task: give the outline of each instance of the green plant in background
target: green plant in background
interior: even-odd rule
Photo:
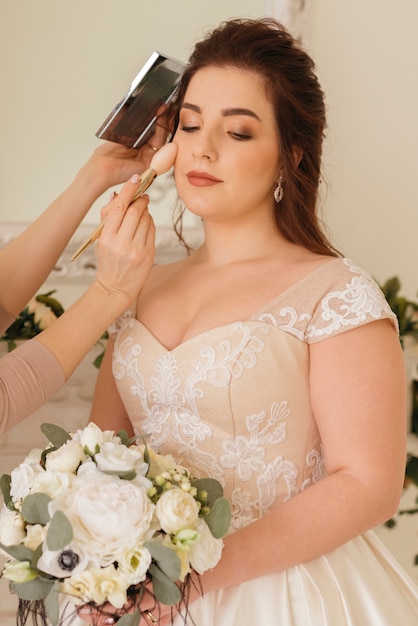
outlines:
[[[64,309],[61,303],[53,296],[57,290],[52,290],[46,293],[36,295],[20,313],[0,338],[0,341],[7,341],[7,348],[9,353],[17,347],[17,341],[31,339],[40,333],[52,324],[59,317],[64,313]],[[104,355],[105,347],[108,334],[105,332],[97,343],[102,349],[101,353],[94,359],[93,364],[99,370]]]
[[[403,338],[408,335],[412,336],[418,342],[418,302],[410,300],[403,296],[399,295],[401,284],[398,277],[394,276],[388,280],[380,287],[386,298],[392,310],[396,315],[398,320],[400,337],[403,346]]]
[[[16,348],[16,340],[25,340],[33,338],[53,323],[64,312],[64,308],[58,300],[53,297],[55,289],[44,294],[37,294],[20,313],[8,328],[0,339],[8,342],[8,350],[9,352]]]
[[[411,336],[418,342],[418,303],[400,295],[401,285],[399,278],[395,275],[380,286],[392,310],[396,315],[398,320],[400,339],[403,348],[404,346],[404,341],[405,336]],[[412,482],[418,489],[418,457],[408,454],[405,473],[405,487]],[[418,496],[416,499],[416,506],[408,509],[400,509],[397,515],[412,515],[418,513]],[[393,528],[396,524],[396,520],[392,518],[386,522],[386,527]],[[414,559],[415,565],[418,565],[418,553]]]

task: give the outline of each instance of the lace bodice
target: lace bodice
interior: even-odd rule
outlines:
[[[309,345],[368,322],[384,318],[396,319],[375,282],[347,259],[334,259],[322,265],[275,298],[249,319],[211,329],[184,342],[172,350],[167,350],[130,312],[121,318],[110,332],[115,336],[113,371],[120,394],[135,429],[151,436],[150,444],[156,449],[172,454],[196,475],[210,475],[220,480],[233,507],[233,529],[238,529],[263,515],[278,502],[287,500],[325,475],[319,433],[311,410],[309,388]]]

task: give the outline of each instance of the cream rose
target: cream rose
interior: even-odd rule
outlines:
[[[145,489],[137,486],[131,482],[97,472],[91,472],[75,477],[72,489],[69,493],[61,493],[59,497],[49,502],[49,512],[51,517],[57,509],[63,511],[71,523],[74,535],[73,540],[81,546],[85,545],[85,551],[102,566],[107,566],[118,558],[119,553],[126,548],[128,541],[132,546],[149,538],[150,527],[153,516],[154,506],[148,498]]]
[[[127,600],[127,583],[122,575],[112,566],[105,568],[95,568],[86,570],[69,578],[65,579],[60,588],[61,592],[71,598],[74,604],[81,605],[91,601],[98,605],[102,605],[107,601],[111,603],[115,608],[122,608]]]
[[[167,491],[161,496],[156,505],[156,514],[163,530],[169,534],[176,533],[182,529],[193,528],[196,526],[198,520],[199,508],[194,498],[189,493],[182,490],[173,488]]]
[[[95,424],[91,422],[83,429],[77,431],[73,437],[73,441],[79,443],[84,450],[88,450],[90,454],[95,454],[100,451],[101,446],[108,441],[113,441],[120,444],[120,438],[114,435],[114,432],[109,430],[103,431]]]
[[[220,539],[214,538],[209,528],[203,519],[199,519],[197,530],[200,536],[199,540],[190,547],[189,554],[189,560],[194,570],[200,574],[202,574],[207,570],[216,566],[220,559],[223,547],[223,541]]]
[[[46,457],[45,468],[52,472],[61,472],[74,473],[80,464],[81,463],[86,460],[86,455],[81,445],[73,440],[68,440],[66,443],[56,450],[49,453]]]
[[[123,551],[119,556],[118,561],[118,570],[124,577],[129,585],[135,585],[145,580],[148,569],[151,563],[152,558],[148,549],[141,545],[138,545],[131,549]]]
[[[56,498],[61,492],[69,490],[75,477],[71,474],[61,472],[43,471],[36,475],[31,486],[31,493],[41,493],[46,494],[52,498]]]
[[[17,512],[9,510],[4,504],[0,513],[0,543],[6,546],[16,545],[21,543],[25,537],[26,533],[25,532],[24,521],[22,515]]]
[[[95,461],[99,470],[104,472],[108,471],[117,472],[125,472],[134,471],[140,475],[145,475],[148,468],[148,464],[144,462],[143,457],[139,450],[132,448],[113,442],[104,442],[101,447],[100,452],[95,457]]]
[[[18,467],[11,472],[11,487],[10,492],[12,497],[15,502],[25,497],[29,494],[35,478],[44,471],[40,464],[42,450],[33,450]]]
[[[24,545],[34,551],[42,544],[46,537],[47,531],[47,527],[43,526],[40,524],[36,524],[34,525],[27,525],[26,530],[26,536],[23,541]]]

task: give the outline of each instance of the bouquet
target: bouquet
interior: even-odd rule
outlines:
[[[139,624],[141,617],[140,601],[144,593],[152,593],[156,601],[168,605],[187,605],[187,586],[192,572],[199,574],[215,566],[220,559],[223,545],[222,537],[228,532],[231,516],[230,506],[218,481],[207,478],[196,479],[170,456],[157,454],[141,439],[128,437],[126,432],[102,431],[93,422],[72,435],[56,425],[44,424],[40,428],[50,442],[44,450],[34,449],[16,469],[0,478],[4,501],[0,517],[0,548],[9,556],[2,573],[10,582],[10,588],[19,598],[18,621],[23,626],[31,613],[35,623],[58,625],[63,624],[62,599],[66,598],[75,606],[91,603],[99,607],[108,602],[120,610],[130,601],[135,608],[119,620],[118,626]]]

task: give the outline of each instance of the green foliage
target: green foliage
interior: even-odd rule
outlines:
[[[46,543],[49,550],[54,551],[62,550],[70,543],[73,538],[73,532],[72,527],[68,519],[63,512],[58,510],[56,511],[51,519],[46,538]]]
[[[8,352],[12,351],[16,346],[16,340],[25,340],[33,338],[43,330],[40,325],[40,322],[35,320],[35,313],[29,309],[29,303],[6,330],[4,334],[0,339],[8,342]],[[43,304],[50,309],[57,319],[64,311],[64,309],[58,300],[51,296],[55,293],[55,289],[44,294],[39,294],[35,297],[35,301]]]
[[[210,511],[204,518],[212,534],[216,538],[221,538],[227,534],[231,520],[231,510],[229,502],[225,498],[221,497],[216,499],[212,506]]]
[[[12,503],[12,499],[10,494],[11,484],[11,476],[6,474],[3,474],[0,479],[0,487],[3,495],[3,499],[6,506],[9,508],[9,503]],[[13,508],[14,510],[14,505]]]
[[[11,589],[20,599],[34,601],[44,599],[50,592],[54,585],[53,581],[42,579],[38,577],[28,582],[18,583],[11,582],[10,585]]]
[[[48,511],[48,505],[51,499],[48,495],[41,493],[37,493],[33,494],[29,494],[23,501],[21,511],[23,518],[30,524],[37,524],[46,525],[50,518]]]
[[[122,617],[118,619],[118,626],[139,626],[139,625],[141,621],[141,615],[140,611],[136,611],[136,612],[123,615]]]
[[[156,599],[163,604],[172,606],[180,602],[181,598],[181,593],[175,581],[179,579],[181,572],[181,566],[180,559],[174,551],[157,541],[147,541],[144,545],[150,552],[153,560],[149,568],[149,573],[152,578],[153,589]]]
[[[47,423],[43,423],[40,427],[42,432],[46,437],[51,444],[57,448],[61,447],[67,441],[71,439],[70,434],[61,427],[54,424]]]
[[[410,300],[403,296],[399,295],[401,284],[398,277],[394,276],[386,281],[380,288],[385,296],[387,301],[398,320],[401,339],[407,335],[411,335],[418,341],[418,302]]]

